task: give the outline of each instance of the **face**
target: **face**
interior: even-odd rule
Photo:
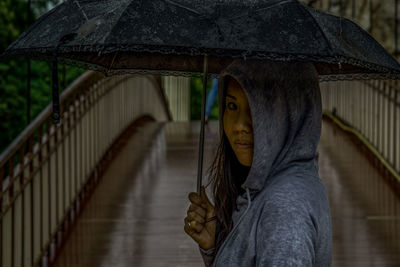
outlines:
[[[223,117],[224,131],[235,154],[240,163],[245,166],[251,166],[253,157],[253,131],[251,114],[250,109],[246,95],[238,82],[234,78],[230,78],[225,99],[225,109]]]

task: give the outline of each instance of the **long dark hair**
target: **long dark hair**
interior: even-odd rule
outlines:
[[[215,208],[215,212],[217,217],[216,244],[216,250],[217,250],[232,228],[232,212],[237,208],[236,204],[236,200],[238,196],[244,193],[244,190],[240,187],[247,177],[250,168],[240,164],[233,150],[225,133],[224,132],[221,136],[218,148],[214,159],[209,171],[209,184],[211,184],[213,188],[213,192]],[[225,86],[220,108],[223,110],[220,113],[220,121],[225,109],[225,97],[227,88]],[[229,78],[225,77],[226,79],[224,84],[228,85]]]

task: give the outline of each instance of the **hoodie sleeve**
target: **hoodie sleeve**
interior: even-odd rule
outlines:
[[[256,240],[256,266],[314,266],[315,260],[315,247],[317,236],[317,228],[314,220],[310,213],[310,209],[306,198],[297,192],[289,192],[279,191],[272,194],[273,196],[266,201],[258,222]]]
[[[200,253],[203,259],[204,263],[206,267],[211,267],[215,256],[215,249],[213,248],[214,249],[205,250],[203,249],[199,246]]]

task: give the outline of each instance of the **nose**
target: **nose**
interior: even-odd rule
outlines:
[[[237,120],[235,121],[235,125],[234,129],[236,133],[245,133],[249,134],[252,133],[252,121],[251,114],[249,109],[238,112],[240,113],[239,114],[239,116],[237,116]]]

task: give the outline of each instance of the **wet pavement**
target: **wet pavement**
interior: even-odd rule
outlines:
[[[328,122],[324,122],[319,149],[320,154],[319,167],[320,176],[328,190],[331,210],[333,230],[333,266],[400,266],[400,199],[395,193],[393,187],[388,184],[377,168],[373,166],[366,155],[353,140],[334,125]]]
[[[55,266],[77,267],[104,266],[203,266],[197,245],[183,232],[183,221],[189,203],[187,199],[188,193],[196,189],[197,160],[199,123],[174,122],[165,124],[151,123],[142,127],[134,134],[109,166],[78,220],[76,225],[57,259]],[[320,175],[328,190],[330,199],[333,227],[333,266],[400,266],[400,203],[398,198],[350,138],[329,123],[324,123],[320,147]],[[206,131],[205,156],[205,167],[209,166],[216,148],[217,132],[217,122],[211,122]]]
[[[183,231],[184,219],[189,203],[187,196],[190,191],[196,191],[198,141],[199,123],[192,124],[176,122],[164,125],[155,123],[145,125],[135,134],[130,139],[110,165],[78,220],[76,225],[57,259],[55,266],[75,267],[106,266],[203,266],[198,249],[193,240]],[[212,151],[215,146],[217,123],[211,123],[206,133],[205,154],[205,161],[210,163]]]

